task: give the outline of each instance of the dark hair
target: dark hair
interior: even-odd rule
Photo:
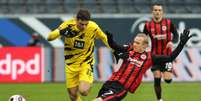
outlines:
[[[156,2],[158,3],[153,3],[151,7],[152,7],[152,10],[154,6],[162,6],[163,8],[163,4]]]
[[[80,9],[77,14],[76,17],[78,19],[82,20],[86,20],[87,21],[91,19],[90,16],[90,12],[88,10],[84,9]]]

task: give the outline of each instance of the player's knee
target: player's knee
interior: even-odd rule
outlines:
[[[161,82],[161,78],[154,78],[154,86],[160,86]]]
[[[90,90],[91,84],[87,82],[83,81],[81,81],[79,87],[79,93],[83,96],[87,96]]]
[[[170,83],[172,82],[172,79],[165,79],[164,81],[169,84]]]
[[[88,92],[81,92],[79,93],[83,96],[87,96],[88,94]]]
[[[89,91],[87,90],[81,90],[79,91],[82,96],[87,96],[89,93]]]

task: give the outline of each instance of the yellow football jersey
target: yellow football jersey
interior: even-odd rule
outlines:
[[[76,25],[75,19],[71,19],[73,20],[69,20],[62,23],[59,27],[60,30],[65,28],[69,26],[70,25],[73,31],[79,32],[78,33],[76,36],[72,37],[65,37],[65,41],[64,50],[65,61],[67,65],[76,64],[89,63],[93,65],[95,61],[94,60],[94,51],[95,39],[100,39],[108,46],[109,46],[107,42],[107,37],[104,33],[95,22],[91,21],[90,20],[87,26],[83,31],[79,31],[79,30]]]

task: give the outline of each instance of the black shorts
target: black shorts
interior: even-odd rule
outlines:
[[[121,101],[127,94],[127,90],[123,87],[125,86],[121,85],[118,81],[108,81],[104,83],[102,87],[99,91],[97,98],[100,97],[105,101]]]
[[[168,70],[166,69],[165,68],[165,64],[163,65],[153,65],[151,69],[152,73],[153,72],[157,70],[161,70],[159,71],[164,72]]]

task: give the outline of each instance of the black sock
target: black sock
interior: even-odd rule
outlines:
[[[161,99],[161,90],[162,92],[161,87],[161,79],[159,78],[154,78],[154,85],[155,93],[157,97],[158,100]]]

